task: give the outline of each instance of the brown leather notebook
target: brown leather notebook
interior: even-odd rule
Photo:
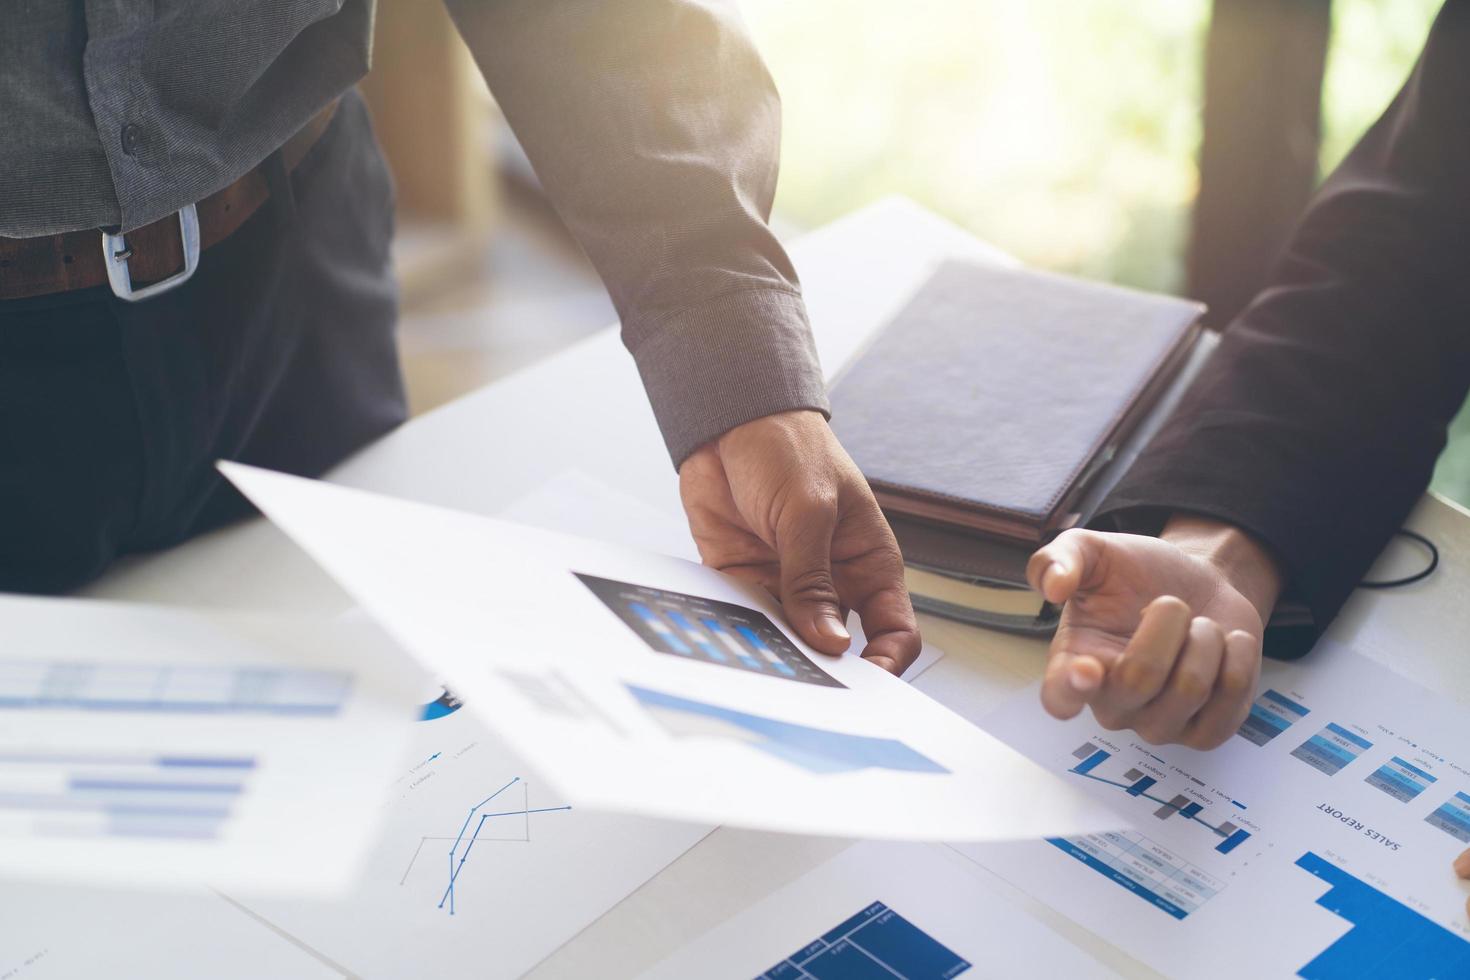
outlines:
[[[885,511],[927,523],[952,526],[1032,547],[1075,521],[1077,504],[1093,480],[1167,387],[1190,350],[1204,308],[1197,303],[1044,273],[963,262],[944,263],[876,339],[839,377],[832,392],[833,428],[866,476]]]

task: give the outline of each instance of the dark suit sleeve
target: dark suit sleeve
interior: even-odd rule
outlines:
[[[1418,64],[1396,99],[1317,194],[1265,289],[1229,329],[1198,384],[1100,511],[1100,525],[1155,532],[1170,511],[1189,512],[1226,520],[1254,534],[1278,557],[1287,575],[1288,595],[1305,603],[1313,617],[1313,637],[1328,625],[1425,488],[1470,380],[1470,30],[1470,0],[1449,0],[1439,15]]]
[[[526,150],[550,200],[597,268],[621,317],[623,339],[635,360],[675,465],[697,447],[740,423],[786,409],[828,410],[826,393],[795,271],[767,224],[777,179],[781,113],[775,87],[730,0],[448,0],[447,4],[509,122]]]

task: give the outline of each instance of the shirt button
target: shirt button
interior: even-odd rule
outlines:
[[[131,124],[126,124],[122,129],[120,134],[122,151],[129,156],[134,156],[139,147],[141,142],[141,134],[138,126]]]

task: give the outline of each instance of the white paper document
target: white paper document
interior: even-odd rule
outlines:
[[[448,977],[509,978],[522,975],[683,853],[713,828],[587,811],[573,807],[506,750],[457,698],[440,688],[427,693],[410,760],[391,789],[383,833],[353,893],[333,901],[238,898],[242,905],[343,971],[364,978]]]
[[[1063,940],[980,879],[963,859],[941,845],[888,842],[862,842],[701,936],[645,974],[641,980],[803,980],[807,978],[884,978],[888,980],[951,980],[955,978],[1109,978],[1117,975]]]
[[[119,883],[133,887],[212,884],[249,889],[332,892],[345,886],[373,835],[387,777],[396,768],[412,722],[415,668],[375,627],[270,618],[214,616],[91,601],[0,598],[6,641],[0,656],[0,877]]]
[[[56,886],[27,881],[0,883],[0,975],[3,980],[83,980],[87,978],[118,978],[131,980],[341,980],[343,974],[257,922],[214,893],[200,889],[145,894],[70,886]]]
[[[779,608],[763,590],[690,562],[234,465],[224,465],[227,476],[350,591],[401,643],[450,684],[515,753],[547,778],[565,803],[592,809],[814,834],[883,838],[974,840],[1098,832],[1120,824],[1081,791],[853,653],[836,658],[816,654],[780,624]]]
[[[505,520],[573,535],[686,559],[696,562],[701,558],[685,520],[670,516],[639,499],[615,488],[580,470],[564,470],[513,502],[495,515]]]
[[[1322,644],[1303,662],[1266,664],[1260,694],[1239,733],[1213,753],[1147,745],[1132,734],[1099,730],[1088,713],[1062,724],[1042,713],[1034,689],[998,713],[986,727],[1128,818],[1137,830],[1010,845],[960,845],[957,849],[1143,962],[1170,976],[1195,978],[1286,977],[1470,977],[1470,928],[1465,908],[1470,886],[1454,877],[1450,862],[1470,844],[1470,720],[1462,709],[1345,648]]]

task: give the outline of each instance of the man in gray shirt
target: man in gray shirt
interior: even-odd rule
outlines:
[[[388,259],[393,191],[354,84],[368,69],[374,0],[22,0],[0,35],[0,589],[65,591],[99,574],[117,554],[166,546],[246,512],[243,500],[212,471],[215,458],[315,474],[402,420],[405,408],[392,333],[397,305]],[[848,646],[841,611],[855,607],[864,621],[869,659],[895,671],[908,665],[920,646],[897,547],[864,481],[826,426],[827,401],[794,270],[766,224],[778,171],[779,105],[773,86],[734,12],[721,0],[447,0],[448,6],[555,206],[606,282],[675,466],[692,529],[705,560],[777,591],[802,637],[829,653]]]

